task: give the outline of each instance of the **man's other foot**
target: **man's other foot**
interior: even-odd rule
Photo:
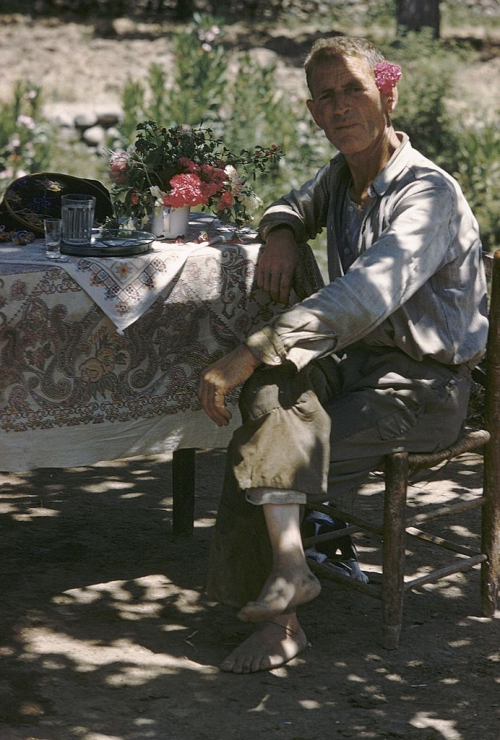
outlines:
[[[222,663],[221,670],[238,674],[247,674],[276,668],[286,663],[295,657],[307,647],[308,643],[307,638],[299,623],[295,614],[279,616],[272,622],[263,622],[256,631],[231,653]]]
[[[238,612],[238,619],[247,622],[256,622],[263,621],[294,611],[297,607],[310,601],[317,597],[321,590],[321,584],[314,574],[306,566],[300,571],[294,570],[289,572],[283,571],[273,571],[264,586],[257,600],[248,603]]]

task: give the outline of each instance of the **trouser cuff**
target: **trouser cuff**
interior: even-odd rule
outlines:
[[[271,504],[275,505],[294,504],[304,505],[307,501],[307,497],[305,493],[298,491],[288,489],[284,490],[262,487],[247,489],[245,493],[246,500],[250,503],[256,505]]]

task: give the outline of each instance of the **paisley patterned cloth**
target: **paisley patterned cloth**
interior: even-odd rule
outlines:
[[[252,285],[261,245],[232,242],[222,230],[218,236],[229,241],[213,246],[198,244],[185,255],[181,266],[160,290],[150,288],[126,289],[132,303],[145,292],[151,293],[153,300],[130,325],[120,330],[82,285],[74,279],[66,263],[53,263],[45,258],[40,244],[37,255],[30,247],[0,246],[0,470],[19,472],[39,467],[70,467],[137,455],[163,453],[182,447],[225,447],[239,419],[236,391],[228,401],[234,417],[231,425],[220,430],[201,410],[196,393],[200,370],[232,349],[252,331],[269,321],[281,307]],[[309,248],[304,250],[303,275],[296,292],[302,296],[318,288],[321,280]],[[99,290],[107,290],[106,280],[98,279]],[[90,267],[85,271],[99,275]]]
[[[214,217],[193,213],[186,241],[154,241],[148,253],[133,257],[77,257],[66,255],[58,263],[90,296],[93,300],[113,322],[118,329],[124,330],[140,317],[172,282],[190,254],[214,244],[231,242],[235,229],[221,225]],[[43,242],[39,241],[23,247],[21,252],[14,245],[4,244],[2,248],[2,262],[47,264]],[[251,243],[255,241],[255,234],[250,231],[245,239]]]

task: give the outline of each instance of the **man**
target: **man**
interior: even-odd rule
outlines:
[[[306,564],[300,536],[301,512],[306,501],[323,501],[360,484],[384,455],[395,450],[430,451],[455,441],[466,416],[471,369],[483,355],[487,330],[484,277],[477,224],[456,181],[412,148],[405,134],[395,132],[390,117],[396,105],[399,68],[389,63],[367,40],[339,37],[316,42],[304,65],[311,97],[307,104],[312,117],[339,153],[298,191],[293,191],[266,210],[259,231],[266,244],[258,269],[258,284],[278,301],[286,302],[298,257],[297,245],[327,228],[330,283],[314,295],[291,308],[203,373],[199,393],[204,410],[220,426],[230,420],[224,401],[227,392],[245,381],[240,400],[243,421],[228,451],[228,470],[214,539],[209,588],[215,598],[240,607],[239,619],[256,623],[258,629],[222,663],[223,670],[244,674],[284,664],[307,646],[307,638],[297,618],[296,608],[318,596],[321,586]]]

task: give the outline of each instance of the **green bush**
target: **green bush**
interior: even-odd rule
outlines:
[[[312,121],[301,95],[292,94],[280,83],[279,70],[274,64],[259,64],[251,53],[232,53],[225,45],[223,27],[213,16],[197,15],[193,23],[180,26],[173,39],[174,58],[170,69],[153,63],[146,79],[139,81],[129,78],[122,92],[123,119],[118,141],[109,142],[113,148],[126,148],[135,140],[137,122],[154,119],[166,127],[182,124],[206,125],[233,151],[278,143],[285,155],[274,167],[270,176],[257,182],[255,186],[265,205],[306,180],[335,153]],[[459,119],[449,103],[454,100],[454,79],[464,67],[475,60],[474,51],[458,48],[420,32],[385,43],[385,58],[403,65],[403,77],[400,84],[400,99],[394,115],[394,125],[409,134],[413,145],[458,179],[479,221],[485,248],[491,250],[500,245],[500,137],[493,110],[489,115],[463,110]],[[62,140],[56,142],[52,129],[41,117],[41,90],[28,83],[18,83],[11,102],[0,105],[0,187],[22,171],[30,172],[50,168],[82,176],[102,178],[107,186],[104,158],[90,156],[88,150]],[[388,15],[392,0],[380,0],[369,12],[383,11]],[[324,251],[324,239],[322,235],[316,242],[318,256]]]
[[[483,246],[487,251],[492,251],[500,245],[500,220],[499,215],[500,193],[500,132],[498,128],[498,112],[495,118],[478,120],[465,126],[462,122],[456,126],[455,135],[457,150],[455,154],[456,168],[453,173],[460,183],[469,202],[478,220],[482,236]]]
[[[492,251],[500,242],[499,207],[500,201],[500,135],[495,119],[495,112],[490,112],[490,123],[485,112],[459,116],[450,107],[450,102],[453,98],[453,82],[467,62],[466,49],[459,50],[423,33],[410,35],[387,49],[389,57],[403,66],[403,77],[399,85],[400,97],[394,116],[394,125],[409,134],[413,146],[440,165],[458,180],[479,222],[484,248]]]
[[[174,53],[174,63],[167,76],[166,70],[159,64],[151,64],[145,85],[129,77],[123,92],[122,99],[125,118],[120,130],[125,141],[131,144],[136,122],[144,119],[155,120],[168,128],[180,124],[197,125],[202,121],[206,126],[216,124],[220,117],[230,79],[229,70],[230,56],[221,42],[222,33],[215,17],[197,15],[194,23],[179,28],[173,37]]]
[[[53,129],[43,118],[41,114],[41,88],[26,81],[19,81],[15,84],[12,100],[8,102],[0,103],[0,192],[4,190],[11,181],[25,174],[40,171],[48,167],[53,143]]]
[[[446,166],[451,164],[450,157],[455,148],[454,133],[451,129],[448,112],[447,99],[451,92],[454,76],[461,63],[459,54],[448,50],[440,41],[432,39],[431,32],[423,31],[419,34],[411,33],[396,42],[387,49],[387,58],[400,64],[403,70],[403,76],[398,86],[400,97],[393,117],[395,126],[408,134],[413,146],[437,163]]]
[[[168,76],[165,69],[156,63],[150,66],[145,84],[130,78],[124,88],[121,102],[126,115],[120,127],[121,142],[114,142],[123,148],[131,145],[135,138],[135,125],[142,120],[155,120],[167,127],[183,124],[194,126],[201,124],[210,127],[231,151],[250,150],[257,146],[280,145],[284,153],[283,159],[275,164],[270,174],[258,182],[259,195],[266,204],[305,181],[332,155],[331,149],[310,120],[304,101],[298,100],[277,86],[278,73],[275,64],[260,65],[249,53],[232,54],[224,47],[222,31],[215,18],[208,16],[197,16],[194,23],[180,29],[174,36],[175,62]]]

